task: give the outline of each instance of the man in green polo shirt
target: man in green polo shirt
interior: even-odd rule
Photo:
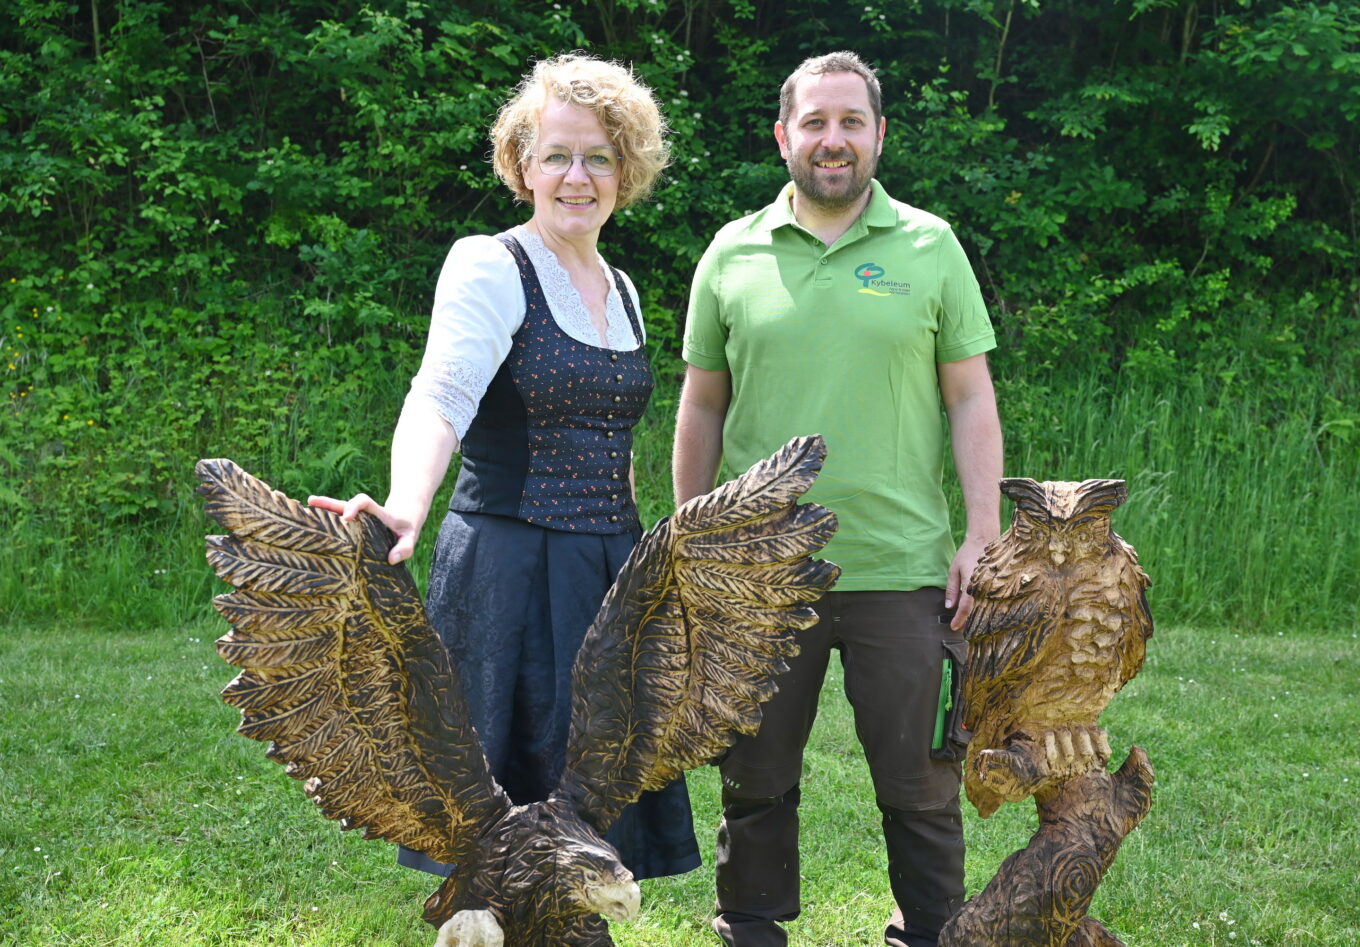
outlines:
[[[841,527],[824,554],[844,570],[836,589],[815,606],[823,620],[801,637],[801,652],[781,678],[758,735],[740,739],[722,762],[724,810],[717,851],[718,934],[733,947],[783,947],[788,938],[781,924],[800,913],[797,808],[802,757],[831,648],[840,650],[846,686],[882,813],[891,888],[897,905],[884,937],[894,947],[935,945],[940,927],[963,903],[963,858],[958,765],[937,741],[937,713],[948,653],[962,657],[962,626],[973,603],[965,591],[981,550],[999,533],[1000,428],[985,353],[994,347],[993,333],[967,257],[945,221],[890,198],[873,176],[885,133],[879,84],[872,71],[853,53],[834,53],[804,62],[784,83],[774,133],[793,180],[770,206],[721,229],[700,262],[692,290],[684,347],[688,367],[677,420],[674,466],[677,503],[710,490],[720,469],[741,471],[798,434],[822,433],[829,457],[809,498],[836,511]],[[947,434],[968,512],[964,543],[955,551],[941,481]]]

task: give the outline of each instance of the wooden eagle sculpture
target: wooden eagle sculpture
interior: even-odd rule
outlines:
[[[1040,482],[1024,478],[1002,479],[1001,492],[1016,503],[1012,527],[982,553],[969,587],[975,603],[967,625],[968,658],[963,679],[964,725],[971,734],[965,761],[965,789],[969,799],[985,819],[1003,803],[1035,796],[1041,825],[1027,847],[1007,858],[990,884],[945,925],[940,947],[1110,947],[1121,943],[1085,910],[1124,837],[1150,809],[1153,773],[1144,751],[1136,745],[1114,777],[1105,771],[1112,751],[1098,718],[1116,692],[1140,670],[1153,628],[1145,592],[1151,581],[1138,564],[1136,552],[1111,529],[1111,513],[1128,497],[1124,481]]]
[[[267,754],[300,780],[326,817],[456,866],[425,907],[425,918],[440,929],[438,947],[599,947],[613,943],[603,918],[632,919],[639,905],[639,888],[603,835],[627,804],[716,757],[742,733],[754,732],[786,658],[798,653],[795,632],[817,622],[812,603],[839,578],[837,566],[808,558],[832,537],[837,523],[829,510],[795,501],[812,485],[826,453],[820,437],[798,438],[736,480],[688,502],[646,534],[617,577],[581,647],[573,673],[573,708],[564,773],[556,790],[546,801],[514,806],[493,778],[469,718],[459,679],[405,565],[389,566],[390,532],[368,513],[349,523],[273,491],[226,460],[202,460],[196,467],[208,512],[230,535],[208,537],[208,559],[218,575],[237,589],[214,600],[233,630],[218,641],[219,654],[242,670],[222,693],[227,703],[242,710],[241,734],[270,742]]]

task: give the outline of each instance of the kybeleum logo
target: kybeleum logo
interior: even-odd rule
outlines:
[[[865,285],[857,292],[876,296],[885,297],[893,295],[911,295],[911,283],[884,279],[885,271],[882,267],[871,262],[858,265],[855,270],[855,275]]]

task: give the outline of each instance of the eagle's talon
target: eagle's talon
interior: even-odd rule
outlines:
[[[440,927],[434,947],[503,947],[504,933],[491,910],[464,910],[458,912]]]
[[[593,910],[612,921],[619,922],[627,922],[635,919],[640,908],[640,889],[636,882],[630,880],[597,886],[588,892],[588,902]]]

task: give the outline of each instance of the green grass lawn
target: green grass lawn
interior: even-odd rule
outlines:
[[[418,915],[431,881],[394,865],[391,846],[345,834],[318,816],[295,783],[264,757],[263,746],[235,735],[236,714],[216,697],[234,671],[216,657],[211,642],[225,627],[217,623],[155,633],[116,630],[0,631],[0,945],[427,945],[434,939]],[[1354,693],[1360,673],[1360,642],[1352,632],[1248,634],[1174,627],[1157,630],[1145,669],[1114,702],[1104,718],[1119,760],[1133,741],[1147,748],[1159,776],[1151,815],[1127,840],[1091,911],[1134,947],[1190,945],[1360,945],[1360,827],[1360,714]],[[830,680],[806,765],[803,838],[804,914],[791,928],[794,945],[876,945],[889,905],[875,810],[838,679]],[[645,883],[643,916],[615,933],[624,947],[716,944],[706,925],[713,892],[707,868],[685,877]],[[1008,806],[986,823],[969,814],[968,891],[975,892],[1033,829],[1032,805]],[[701,845],[708,850],[717,815],[715,774],[707,769],[690,775]]]

